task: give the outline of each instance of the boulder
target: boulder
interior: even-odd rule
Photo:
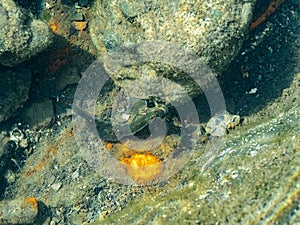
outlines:
[[[184,88],[184,92],[192,96],[198,95],[213,78],[225,70],[238,53],[247,35],[252,17],[252,13],[255,2],[215,0],[211,1],[201,0],[189,2],[176,0],[168,1],[115,0],[111,1],[103,0],[96,0],[93,6],[90,27],[91,37],[103,60],[106,70],[117,86],[122,87],[126,86],[128,82],[139,78],[162,77],[169,79],[179,84]],[[171,98],[178,100],[182,94],[176,94]],[[195,86],[195,80],[200,87]],[[141,83],[133,86],[143,86]]]
[[[18,64],[26,60],[35,55],[47,47],[51,43],[52,37],[51,31],[45,23],[41,21],[36,19],[31,15],[23,9],[17,7],[14,1],[10,0],[3,0],[0,4],[0,64],[7,66],[13,66]]]
[[[192,50],[204,59],[204,61],[217,71],[222,71],[236,55],[240,48],[246,36],[252,16],[252,11],[255,1],[251,2],[246,2],[241,0],[235,1],[228,1],[212,0],[214,1],[200,0],[189,2],[181,1],[177,0],[173,1],[161,1],[155,0],[151,1],[117,0],[111,1],[103,0],[105,1],[96,0],[93,7],[93,18],[90,24],[91,34],[93,41],[100,52],[104,52],[121,46],[128,42],[135,43],[150,40],[162,40],[182,45]]]

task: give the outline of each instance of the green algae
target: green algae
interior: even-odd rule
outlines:
[[[48,22],[50,21],[51,17],[51,15],[49,11],[45,10],[43,10],[40,17],[41,19],[42,20]]]

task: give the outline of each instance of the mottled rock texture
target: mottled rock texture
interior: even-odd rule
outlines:
[[[109,74],[114,80],[118,86],[124,87],[128,80],[135,80],[143,76],[147,77],[151,73],[155,76],[168,78],[184,86],[186,92],[192,95],[196,95],[202,91],[197,89],[187,74],[185,69],[183,73],[179,62],[184,59],[172,60],[172,54],[179,48],[169,49],[155,44],[151,47],[141,44],[146,41],[163,41],[170,44],[171,46],[175,44],[191,51],[201,58],[201,60],[211,68],[214,73],[218,74],[225,70],[230,62],[232,61],[239,51],[248,33],[249,28],[249,24],[252,18],[252,12],[255,1],[249,2],[243,0],[231,1],[217,0],[209,1],[205,0],[189,1],[181,0],[169,1],[147,0],[148,1],[118,0],[109,1],[105,0],[95,0],[93,7],[92,18],[90,24],[91,37],[101,57],[106,52],[120,51],[114,55],[113,60],[125,63],[120,70]],[[135,50],[117,50],[123,46],[128,46],[133,43],[138,45],[136,52],[132,54]],[[210,81],[209,76],[206,77],[205,71],[199,75],[203,80],[204,84]],[[162,55],[164,60],[160,58],[153,63],[153,54]],[[111,61],[107,60],[105,64],[111,67]],[[171,60],[173,64],[164,63]],[[152,64],[146,63],[148,59]],[[127,63],[124,58],[128,58]]]
[[[13,66],[22,62],[28,59],[32,56],[35,55],[47,47],[51,42],[51,38],[52,36],[50,30],[47,25],[43,22],[34,18],[27,12],[23,9],[17,7],[13,0],[4,0],[0,2],[0,64],[8,66]]]
[[[192,50],[202,57],[210,66],[218,71],[222,71],[226,66],[235,56],[239,50],[247,33],[249,24],[252,17],[252,9],[255,1],[250,3],[242,0],[234,1],[213,0],[213,1],[202,0],[192,1],[179,0],[171,1],[161,1],[155,0],[141,1],[125,0],[102,1],[98,0],[94,2],[94,7],[93,19],[90,24],[92,38],[96,46],[100,52],[113,49],[129,42],[135,43],[147,40],[162,40],[182,45]]]

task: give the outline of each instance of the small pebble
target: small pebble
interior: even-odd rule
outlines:
[[[72,177],[73,180],[77,179],[79,176],[79,172],[76,170],[77,171],[73,172]]]
[[[9,169],[8,169],[4,176],[8,184],[11,184],[15,182],[16,178],[16,174],[12,171]]]
[[[55,183],[50,187],[55,191],[57,191],[61,188],[62,184],[60,183]]]

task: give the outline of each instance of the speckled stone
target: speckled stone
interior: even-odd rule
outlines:
[[[255,1],[251,3],[242,0],[234,1],[227,1],[219,0],[209,1],[205,0],[189,1],[182,0],[168,1],[123,1],[125,0],[103,1],[98,0],[94,2],[93,11],[93,17],[91,21],[91,35],[96,47],[99,49],[100,53],[118,47],[123,44],[130,42],[136,43],[146,40],[162,40],[176,43],[184,46],[192,50],[204,58],[204,61],[217,71],[222,71],[235,56],[239,50],[248,31],[248,26],[252,17],[252,8]]]
[[[3,0],[0,4],[0,64],[8,66],[13,66],[22,62],[26,60],[35,55],[46,48],[50,44],[52,39],[52,35],[49,28],[48,29],[48,25],[43,22],[32,17],[29,13],[24,10],[17,7],[14,1],[10,0]]]
[[[92,9],[92,16],[90,24],[90,30],[92,39],[99,52],[100,57],[107,52],[117,51],[121,47],[133,44],[137,44],[138,51],[151,56],[151,50],[140,43],[147,41],[162,41],[180,46],[188,50],[192,50],[196,55],[200,57],[204,64],[207,64],[217,75],[226,69],[229,63],[235,58],[248,34],[249,24],[252,18],[252,12],[255,1],[251,2],[246,2],[242,0],[234,1],[215,0],[211,1],[204,0],[190,1],[181,0],[169,1],[128,1],[122,0],[104,1],[96,0]],[[116,73],[109,73],[115,82],[117,86],[124,87],[128,81],[138,79],[145,70],[153,70],[153,66],[157,77],[164,77],[175,81],[184,87],[188,94],[195,96],[202,91],[189,81],[190,77],[178,70],[179,66],[175,64],[166,66],[157,62],[153,63],[152,66],[146,63],[141,66],[135,61],[131,64],[126,66]],[[117,61],[126,61],[126,50],[122,49],[116,54],[120,57]],[[154,46],[149,48],[156,50],[162,46]],[[133,55],[133,60],[140,57],[140,55]],[[205,72],[199,76],[205,80]],[[128,59],[130,59],[131,50],[128,50]],[[165,53],[164,58],[172,57]],[[179,51],[175,47],[173,51]],[[104,64],[110,64],[109,60]],[[178,63],[182,60],[178,58]],[[208,78],[205,82],[209,82]]]

